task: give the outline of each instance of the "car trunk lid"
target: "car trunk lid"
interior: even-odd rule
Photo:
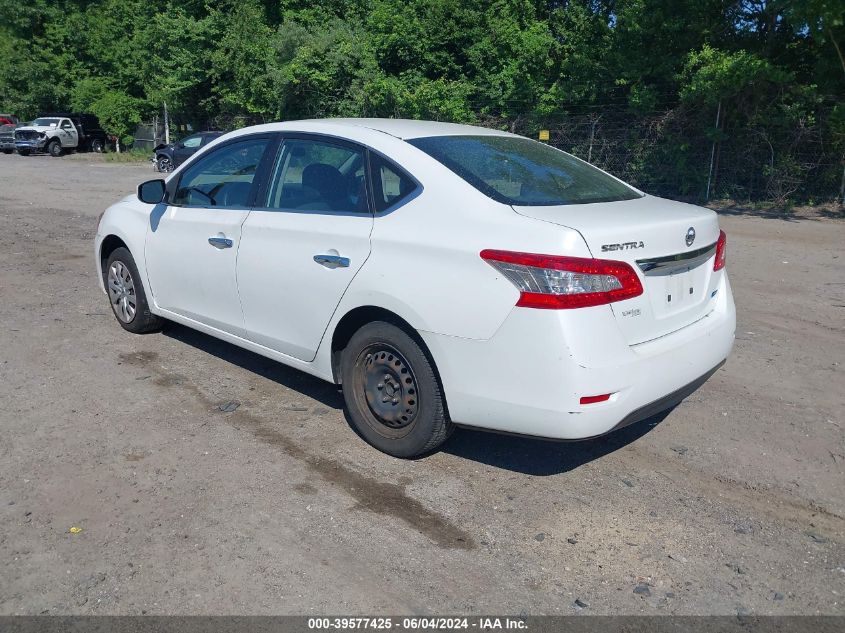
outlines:
[[[648,196],[632,200],[608,203],[556,206],[515,206],[514,210],[521,215],[567,227],[580,232],[594,258],[623,261],[631,265],[640,277],[644,291],[641,296],[611,304],[617,322],[629,345],[645,342],[676,331],[706,316],[714,308],[720,273],[713,271],[713,259],[719,234],[718,218],[713,211],[690,205]]]

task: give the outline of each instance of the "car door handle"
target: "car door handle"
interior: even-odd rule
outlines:
[[[348,267],[350,263],[350,259],[339,255],[321,254],[313,257],[314,261],[329,268]]]
[[[222,237],[208,237],[208,243],[215,247],[219,249],[230,248],[233,246],[233,241],[230,239]]]

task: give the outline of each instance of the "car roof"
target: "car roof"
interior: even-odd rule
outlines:
[[[402,139],[409,139],[425,137],[466,135],[481,136],[510,136],[509,133],[498,130],[469,125],[423,120],[396,119],[360,118],[347,118],[343,119],[327,119],[327,121],[358,127],[363,127],[383,132]]]
[[[256,126],[263,131],[289,131],[312,132],[332,131],[337,132],[344,128],[368,129],[384,133],[405,140],[427,137],[468,135],[475,136],[516,136],[507,132],[498,130],[468,125],[432,121],[401,119],[356,118],[327,118],[274,123]],[[242,128],[243,132],[251,128]]]

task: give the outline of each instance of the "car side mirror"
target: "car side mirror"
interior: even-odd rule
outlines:
[[[165,193],[165,181],[161,179],[155,179],[141,183],[137,189],[137,196],[140,201],[149,204],[158,204],[164,199]]]

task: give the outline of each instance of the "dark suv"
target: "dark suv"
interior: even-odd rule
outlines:
[[[171,144],[157,146],[154,150],[156,167],[159,172],[167,173],[172,171],[200,149],[215,139],[224,134],[224,132],[216,131],[203,131],[191,135]]]
[[[0,149],[3,153],[10,154],[15,151],[14,130],[21,124],[15,115],[0,113]]]

